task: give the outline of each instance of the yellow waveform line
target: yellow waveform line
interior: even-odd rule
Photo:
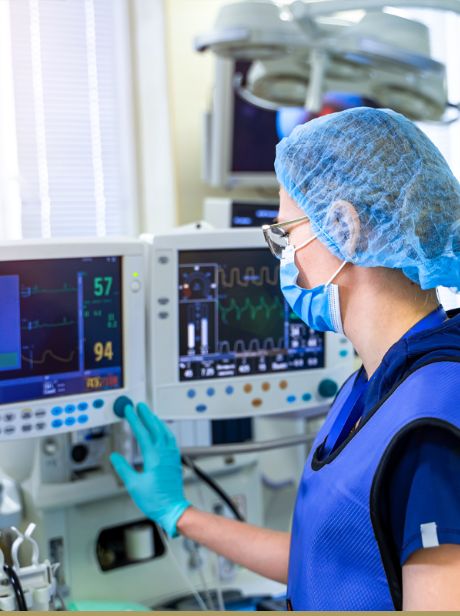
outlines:
[[[37,364],[41,365],[45,363],[47,356],[52,358],[61,363],[69,363],[73,361],[76,351],[74,350],[67,358],[59,356],[49,349],[47,349],[43,354],[41,358],[36,360],[30,358],[22,355],[22,359],[32,364]]]
[[[273,275],[271,275],[269,266],[262,266],[257,274],[254,266],[249,266],[244,270],[243,277],[241,277],[241,269],[236,267],[231,268],[227,277],[223,268],[219,268],[219,277],[221,286],[229,288],[237,286],[246,287],[250,285],[261,287],[266,284],[272,286],[277,286],[279,279],[279,266],[274,266]]]

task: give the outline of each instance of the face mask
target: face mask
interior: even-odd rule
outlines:
[[[310,327],[317,331],[331,331],[344,334],[339,299],[339,289],[336,284],[332,284],[332,280],[337,276],[347,263],[345,260],[327,283],[311,289],[305,289],[297,285],[299,271],[294,260],[295,252],[314,240],[317,236],[313,236],[298,246],[287,246],[283,251],[280,269],[280,283],[282,292],[286,300],[296,315]]]

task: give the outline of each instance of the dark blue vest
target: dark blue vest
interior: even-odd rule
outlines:
[[[460,435],[460,362],[453,359],[432,362],[409,373],[365,418],[359,428],[325,459],[320,461],[318,449],[324,441],[353,385],[354,377],[350,378],[339,393],[317,438],[305,466],[298,493],[293,522],[288,581],[288,600],[293,610],[384,610],[401,609],[401,569],[391,556],[380,521],[378,506],[379,486],[386,460],[397,443],[411,428],[421,425],[442,425]]]

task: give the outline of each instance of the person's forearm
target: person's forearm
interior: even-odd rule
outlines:
[[[177,522],[177,529],[182,535],[199,543],[234,562],[239,564],[259,574],[282,583],[287,583],[288,564],[290,543],[290,537],[289,533],[264,529],[252,525],[205,512],[189,507]]]

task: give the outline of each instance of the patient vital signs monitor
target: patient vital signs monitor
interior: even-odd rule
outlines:
[[[99,241],[10,243],[0,247],[0,439],[43,435],[107,424],[117,419],[112,410],[114,400],[123,393],[140,400],[144,395],[144,309],[142,244],[134,241]]]
[[[177,232],[151,238],[149,262],[151,338],[149,378],[152,384],[151,396],[156,412],[162,417],[171,419],[192,418],[211,419],[274,413],[290,410],[306,409],[330,402],[340,385],[351,372],[353,356],[349,341],[341,336],[318,333],[309,328],[293,314],[279,290],[279,264],[267,249],[259,229]]]

